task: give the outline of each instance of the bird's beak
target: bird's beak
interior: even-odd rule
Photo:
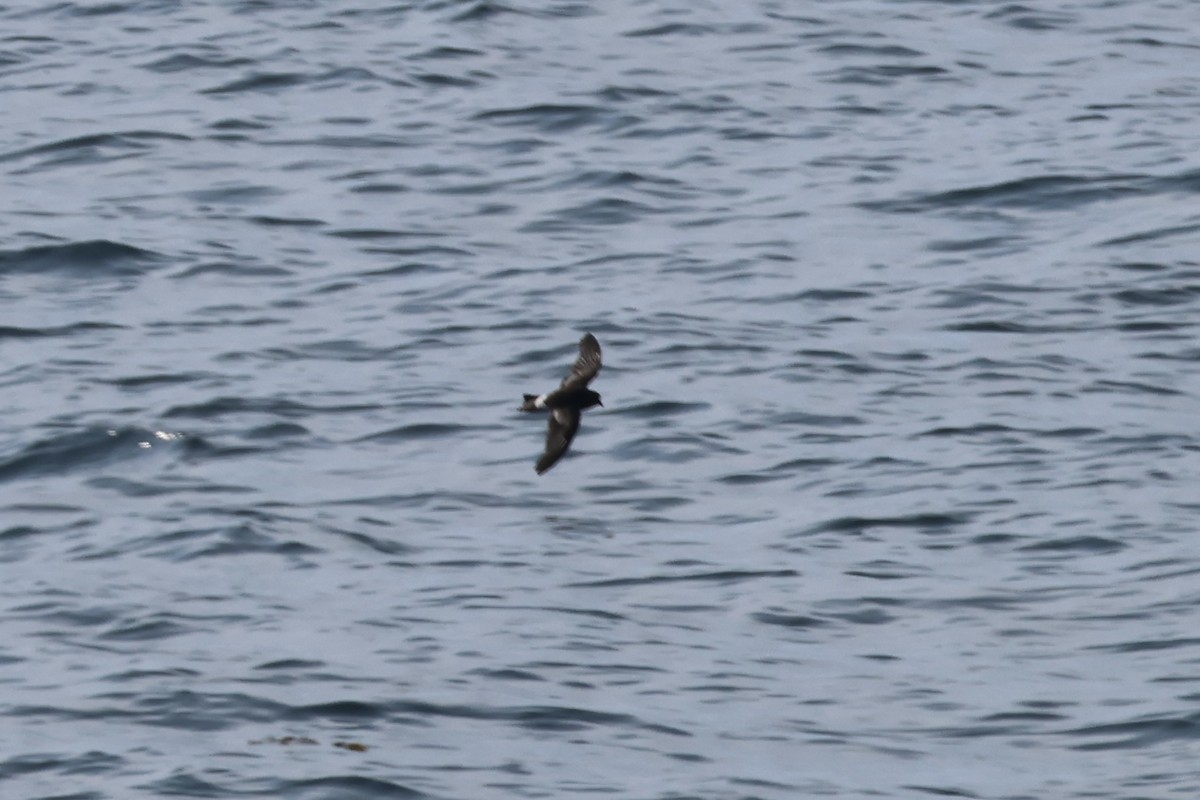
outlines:
[[[600,401],[598,400],[597,402],[600,407],[604,407],[602,401]]]

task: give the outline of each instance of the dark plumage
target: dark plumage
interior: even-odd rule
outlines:
[[[578,430],[583,410],[598,405],[603,405],[599,394],[587,388],[589,382],[594,378],[601,368],[601,347],[594,336],[588,332],[579,342],[580,353],[571,370],[558,389],[543,395],[525,394],[520,411],[531,412],[550,409],[549,426],[544,453],[534,466],[539,475],[547,471],[565,454]]]

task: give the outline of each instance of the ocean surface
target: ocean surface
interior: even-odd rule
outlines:
[[[1058,4],[960,0],[496,2],[489,0],[0,2],[0,798],[16,800],[148,800],[152,798],[790,800],[797,798],[1161,799],[1200,797],[1200,30],[1193,2],[1094,0]],[[534,474],[547,422],[516,411],[522,394],[556,387],[588,330],[604,345],[603,407],[588,411],[571,452],[546,476]]]

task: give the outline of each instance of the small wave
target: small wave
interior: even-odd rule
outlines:
[[[124,389],[132,390],[151,389],[157,387],[191,382],[199,380],[216,378],[216,374],[210,373],[148,373],[118,378],[96,378],[97,383],[114,386]]]
[[[252,440],[261,439],[268,440],[289,439],[297,437],[310,437],[311,433],[308,429],[301,425],[293,423],[270,423],[247,430],[243,435],[244,438]]]
[[[715,454],[739,454],[743,451],[704,435],[689,433],[680,433],[668,436],[649,436],[623,442],[614,449],[613,454],[620,460],[643,460],[657,462],[680,464],[709,457]]]
[[[251,59],[240,57],[225,57],[218,55],[201,55],[190,53],[177,53],[143,65],[143,69],[166,74],[203,69],[220,69],[252,66],[255,62]]]
[[[661,400],[623,406],[608,413],[626,415],[649,419],[682,415],[711,408],[710,404],[701,402],[667,401]]]
[[[1200,296],[1200,286],[1187,286],[1156,289],[1131,289],[1115,291],[1112,295],[1113,299],[1122,304],[1136,306],[1171,306],[1192,303]]]
[[[44,753],[25,755],[14,755],[0,762],[0,779],[17,779],[26,775],[44,773],[66,776],[118,774],[129,767],[129,762],[123,757],[97,749],[103,743],[95,743],[95,747],[77,755],[68,755]],[[61,795],[62,800],[105,800],[107,793],[88,791]]]
[[[347,530],[327,525],[322,527],[323,531],[332,535],[342,537],[358,545],[380,554],[390,556],[405,554],[413,552],[414,548],[391,539],[374,536],[358,531]]]
[[[1192,744],[1200,737],[1200,713],[1181,713],[1148,716],[1131,721],[1093,725],[1070,730],[1065,733],[1075,737],[1103,737],[1106,741],[1081,743],[1073,745],[1074,749],[1091,751],[1138,749],[1163,745],[1168,742],[1181,741]]]
[[[561,209],[521,227],[521,232],[532,233],[547,233],[577,230],[582,226],[616,226],[638,221],[663,211],[646,204],[615,197],[607,197],[589,201],[579,205]]]
[[[467,2],[450,2],[446,5],[453,6],[466,5],[465,9],[450,16],[449,20],[456,23],[471,22],[479,22],[488,20],[508,14],[519,15],[525,13],[514,7],[490,0],[471,0]]]
[[[142,456],[156,445],[166,443],[174,439],[175,435],[135,428],[108,429],[94,427],[46,437],[30,444],[19,452],[7,457],[0,457],[0,481],[26,479],[46,475],[54,475],[101,467],[113,463]]]
[[[1129,546],[1120,541],[1108,538],[1096,536],[1076,536],[1052,539],[1022,546],[1019,550],[1029,552],[1055,552],[1070,555],[1077,551],[1092,553],[1114,553],[1125,549]]]
[[[34,328],[7,326],[0,326],[0,339],[31,339],[48,337],[69,336],[82,332],[87,333],[105,330],[121,329],[125,326],[110,323],[88,322],[82,322],[69,325],[52,327]]]
[[[0,251],[0,273],[39,273],[53,272],[92,277],[99,275],[140,275],[164,260],[160,254],[126,244],[104,240],[83,241],[49,245],[40,245],[14,250]]]
[[[1081,393],[1107,393],[1130,394],[1167,395],[1184,395],[1188,393],[1167,386],[1155,385],[1140,382],[1130,381],[1098,380],[1081,389]]]
[[[220,484],[200,479],[177,476],[169,476],[156,480],[135,480],[113,475],[103,475],[86,480],[88,486],[118,493],[128,497],[138,498],[162,496],[174,494],[200,495],[215,494],[246,494],[253,493],[255,489],[242,485]],[[190,460],[195,460],[195,451],[186,448]],[[206,457],[213,457],[212,451],[205,451]],[[189,439],[189,445],[194,441]]]
[[[186,615],[160,613],[137,619],[127,619],[99,634],[98,640],[123,642],[128,641],[142,642],[159,640],[202,631],[213,632],[225,626],[239,626],[248,622],[252,619],[244,615],[226,615],[207,617],[190,617]]]
[[[776,475],[761,473],[734,473],[722,476],[718,480],[722,483],[734,486],[743,486],[767,483],[783,479],[788,475]]]
[[[1132,244],[1138,244],[1178,236],[1187,236],[1200,231],[1200,224],[1184,224],[1159,227],[1111,238],[1102,241],[1098,244],[1103,247],[1108,247]]]
[[[242,522],[230,525],[178,530],[130,541],[121,546],[122,552],[149,551],[160,557],[179,562],[184,562],[202,559],[236,557],[250,555],[270,555],[294,558],[316,554],[323,551],[314,545],[280,536],[263,523]]]
[[[1132,653],[1169,650],[1200,647],[1200,638],[1192,637],[1181,637],[1169,639],[1145,639],[1109,645],[1096,645],[1087,649],[1119,653]]]
[[[943,330],[955,332],[986,333],[1031,334],[1062,333],[1080,333],[1095,329],[1093,326],[1084,325],[1070,326],[1055,324],[1043,324],[1020,322],[1013,320],[985,319],[956,323],[949,323],[942,326]]]
[[[431,59],[438,60],[476,58],[487,54],[482,50],[451,46],[438,46],[409,56],[409,60],[424,60]]]
[[[0,154],[0,162],[21,160],[36,156],[46,156],[44,160],[30,170],[38,170],[50,167],[84,164],[95,164],[138,156],[150,151],[152,142],[173,141],[187,142],[192,141],[191,137],[175,133],[159,131],[128,131],[126,132],[94,134],[72,137]]]
[[[362,437],[355,441],[391,441],[395,440],[404,441],[418,439],[440,438],[450,436],[461,436],[487,429],[481,426],[439,423],[416,423],[390,429]]]
[[[528,106],[494,109],[477,113],[473,119],[508,126],[530,127],[549,133],[562,133],[586,127],[596,127],[609,130],[624,117],[602,107],[584,104],[534,104]]]
[[[270,198],[284,194],[282,189],[267,185],[248,184],[240,182],[233,182],[226,185],[215,186],[211,188],[199,189],[187,192],[186,196],[197,203],[239,206],[255,206]]]
[[[302,418],[318,413],[356,413],[377,410],[381,407],[374,404],[352,404],[323,406],[319,407],[281,398],[260,398],[218,397],[202,402],[175,406],[168,409],[163,415],[168,418],[189,418],[212,419],[234,414],[263,414],[291,419]]]
[[[927,532],[939,532],[965,524],[974,517],[970,513],[931,513],[927,512],[904,516],[871,518],[850,516],[831,519],[804,530],[803,535],[828,532],[847,533],[860,533],[875,528],[911,528]]]
[[[999,21],[1012,27],[1030,31],[1054,30],[1068,26],[1078,20],[1078,16],[1061,11],[1041,9],[1035,10],[1031,6],[1018,3],[1009,3],[985,14],[983,19]]]
[[[905,78],[927,78],[934,77],[943,80],[962,81],[945,68],[935,65],[911,65],[902,64],[882,64],[866,66],[848,66],[822,73],[822,79],[832,84],[856,84],[870,86],[890,86]]]
[[[342,800],[437,800],[437,796],[428,794],[401,783],[381,778],[356,775],[341,775],[325,777],[278,781],[266,788],[269,794],[276,797],[317,798],[338,798]],[[197,794],[175,791],[164,791],[162,796],[218,797],[225,792]]]
[[[1147,190],[1149,178],[1143,175],[1122,175],[1098,177],[1088,177],[1072,175],[1043,175],[926,194],[919,194],[895,200],[871,201],[860,204],[865,209],[895,213],[916,213],[972,207],[986,207],[1055,210],[1074,208],[1100,201],[1110,201],[1123,196],[1144,194]]]
[[[300,85],[309,81],[309,77],[300,73],[288,72],[286,73],[257,73],[216,86],[200,90],[200,94],[213,95],[239,94],[246,92],[274,92]]]
[[[801,614],[793,614],[774,612],[756,612],[750,616],[757,621],[766,624],[779,626],[792,629],[807,629],[826,626],[828,622],[818,618]]]
[[[818,48],[818,52],[836,55],[883,57],[894,58],[910,58],[926,56],[924,52],[897,45],[868,45],[844,43],[839,43]]]
[[[787,293],[761,298],[758,302],[769,304],[788,304],[798,302],[808,302],[824,304],[870,299],[875,297],[875,293],[867,290],[842,288],[815,288],[792,293]]]
[[[800,573],[790,569],[782,570],[721,570],[670,575],[655,575],[640,577],[630,577],[571,583],[566,585],[573,588],[603,588],[688,582],[708,582],[726,585],[764,578],[795,577]]]

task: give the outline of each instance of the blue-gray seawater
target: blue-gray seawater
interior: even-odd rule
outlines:
[[[719,2],[524,0],[17,2],[0,4],[0,798],[30,800],[253,797],[316,800],[616,797],[637,800],[960,797],[993,800],[1193,798],[1200,796],[1200,44],[1195,4],[1163,0]],[[522,394],[557,386],[589,330],[604,344],[601,395],[565,460],[536,477],[546,419],[516,412]]]

